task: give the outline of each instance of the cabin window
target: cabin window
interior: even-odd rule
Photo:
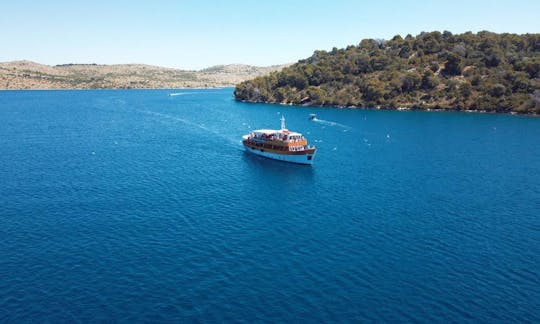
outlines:
[[[312,156],[307,156],[307,160],[312,160]]]

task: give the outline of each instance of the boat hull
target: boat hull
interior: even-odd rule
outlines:
[[[299,164],[309,165],[313,164],[314,156],[315,158],[315,150],[311,150],[302,152],[290,152],[295,154],[290,154],[276,153],[269,150],[263,148],[250,146],[244,143],[244,147],[247,152],[268,158],[286,162],[294,163]]]

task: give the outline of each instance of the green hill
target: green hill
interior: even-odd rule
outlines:
[[[330,51],[315,51],[312,56],[282,70],[238,84],[235,90],[235,98],[242,101],[325,106],[382,108],[387,109],[437,109],[512,112],[536,114],[540,113],[540,34],[499,34],[488,32],[453,34],[448,31],[423,33],[415,37],[408,35],[404,38],[397,36],[388,41],[369,39],[362,40],[359,45]]]

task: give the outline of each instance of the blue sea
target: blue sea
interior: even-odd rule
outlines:
[[[494,114],[336,109],[241,103],[233,100],[233,88],[201,90],[0,91],[0,322],[329,322],[374,322],[539,323],[540,315],[540,118]],[[301,132],[319,149],[313,166],[293,165],[252,155],[242,149],[241,136],[256,128],[279,128],[281,115],[286,117],[288,129]],[[307,120],[311,113],[317,114],[317,121]]]

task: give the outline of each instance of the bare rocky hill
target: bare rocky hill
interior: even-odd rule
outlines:
[[[240,82],[275,71],[281,70],[285,65],[279,65],[267,67],[260,67],[245,65],[220,65],[197,71],[193,71],[138,64],[105,65],[89,64],[70,64],[51,66],[28,61],[14,61],[10,62],[0,63],[0,89],[89,89],[112,88],[178,88],[215,87],[232,86]]]

